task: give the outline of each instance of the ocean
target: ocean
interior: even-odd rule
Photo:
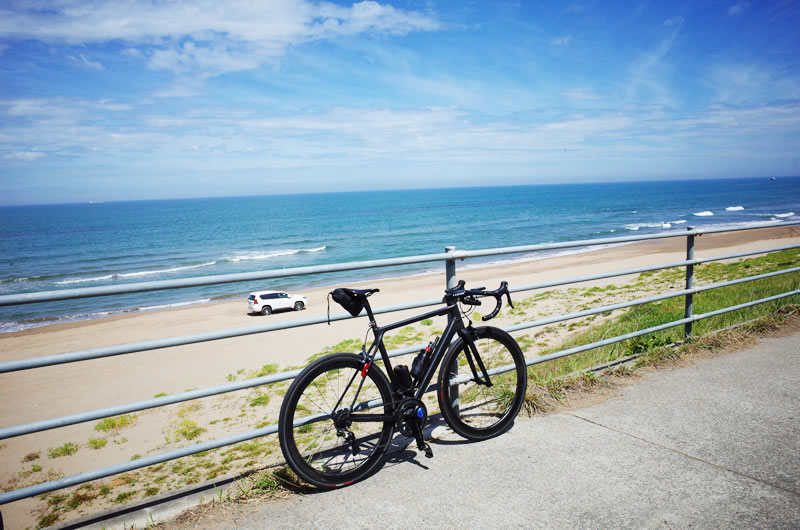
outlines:
[[[347,262],[442,252],[446,244],[467,250],[643,234],[696,227],[741,225],[764,222],[780,223],[800,219],[800,177],[575,184],[312,194],[0,207],[0,295]],[[53,323],[96,318],[121,313],[205,303],[235,297],[245,298],[248,291],[274,288],[291,290],[443,270],[443,264],[438,263],[272,280],[0,308],[0,332],[10,332]],[[537,259],[547,253],[502,258],[506,260]]]

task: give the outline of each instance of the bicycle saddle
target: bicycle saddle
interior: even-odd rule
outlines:
[[[356,296],[367,297],[374,293],[379,292],[379,289],[360,289],[340,288],[344,291],[352,295]]]
[[[361,289],[337,288],[329,293],[330,297],[344,308],[354,317],[358,316],[367,304],[366,298],[372,294],[379,291],[378,289]]]

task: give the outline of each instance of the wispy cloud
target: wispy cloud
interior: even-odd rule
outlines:
[[[100,71],[104,70],[102,63],[88,59],[82,52],[76,56],[68,55],[68,59],[72,61],[82,67],[88,69]]]
[[[579,88],[575,88],[561,93],[560,96],[571,100],[582,101],[587,101],[604,99],[606,96],[596,93],[592,91]]]
[[[749,8],[751,4],[747,1],[742,1],[730,6],[727,12],[729,16],[738,16],[746,12]]]
[[[549,43],[551,46],[564,46],[569,45],[572,39],[572,35],[565,35],[561,36],[551,39]]]
[[[196,70],[209,75],[251,69],[263,63],[280,58],[288,47],[307,42],[361,34],[405,35],[412,32],[437,30],[441,24],[429,15],[367,0],[346,7],[326,2],[315,3],[304,0],[274,0],[270,2],[253,2],[245,0],[218,2],[209,0],[165,2],[142,0],[90,2],[67,0],[41,9],[23,2],[13,2],[0,11],[0,37],[10,39],[33,39],[45,42],[61,42],[73,45],[103,43],[118,40],[131,44],[126,53],[131,54],[139,53],[148,58],[151,68],[181,71]],[[99,67],[100,63],[90,61],[82,54],[72,58],[89,67]]]
[[[709,69],[704,83],[714,90],[717,102],[734,105],[762,105],[777,101],[800,99],[800,77],[782,69],[777,69],[765,63],[728,63],[717,65]]]
[[[630,78],[626,84],[626,99],[630,102],[639,104],[652,103],[671,106],[675,105],[675,100],[666,81],[667,77],[663,71],[665,59],[672,49],[681,30],[683,23],[682,17],[664,20],[663,27],[670,29],[654,48],[642,54],[633,64]]]
[[[40,152],[23,151],[21,152],[16,152],[5,154],[2,159],[8,160],[24,162],[29,162],[40,158],[44,156],[44,154]]]

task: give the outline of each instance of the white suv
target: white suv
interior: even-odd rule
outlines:
[[[250,313],[259,313],[267,315],[278,309],[293,309],[297,311],[303,310],[307,304],[307,300],[305,296],[299,295],[291,295],[285,292],[279,291],[262,291],[251,293],[248,298],[248,308]]]

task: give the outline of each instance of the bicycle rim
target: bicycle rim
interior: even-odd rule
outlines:
[[[456,342],[446,356],[440,369],[439,388],[440,407],[447,422],[455,432],[466,438],[476,440],[485,439],[500,433],[512,423],[521,407],[527,385],[527,376],[523,356],[514,339],[500,330],[492,328],[476,328],[474,342],[492,385],[481,384],[482,373],[475,358],[471,358],[479,377],[475,379],[470,363],[468,345],[462,340]]]
[[[352,406],[356,412],[376,414],[391,414],[391,391],[388,381],[378,368],[372,367],[365,378],[361,376],[362,365],[359,356],[344,354],[325,358],[309,366],[290,389],[281,411],[281,446],[288,463],[301,478],[314,485],[324,487],[343,486],[365,477],[375,471],[382,462],[382,456],[390,440],[393,429],[392,422],[353,422],[343,430],[337,428],[334,419]],[[352,441],[345,438],[352,432]]]

